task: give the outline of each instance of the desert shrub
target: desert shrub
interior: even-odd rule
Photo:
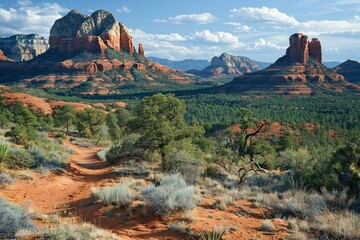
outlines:
[[[92,192],[93,196],[96,200],[100,200],[104,205],[108,205],[113,204],[123,207],[126,207],[130,205],[134,200],[136,196],[135,192],[131,189],[130,189],[128,185],[124,184],[119,184],[119,185],[112,187],[106,187],[102,189],[92,189]]]
[[[37,146],[36,145],[29,147],[29,149],[28,150],[34,159],[35,163],[34,162],[35,167],[39,167],[45,164],[46,160],[46,158],[43,153],[41,149]]]
[[[191,229],[186,228],[186,223],[183,221],[176,221],[174,222],[169,222],[167,225],[168,229],[174,231],[184,234],[188,232]]]
[[[209,178],[205,178],[201,186],[204,187],[204,188],[206,191],[207,192],[214,196],[222,196],[226,193],[226,189],[224,187],[219,181]]]
[[[316,216],[321,215],[327,208],[325,198],[321,195],[317,193],[309,193],[305,191],[301,190],[294,190],[290,191],[284,193],[280,195],[282,199],[280,199],[278,194],[272,195],[268,198],[264,198],[264,202],[271,207],[281,214],[287,216],[293,216],[298,218],[314,220]]]
[[[200,232],[200,240],[220,240],[224,239],[225,235],[227,234],[227,230],[223,227],[214,227],[212,230],[208,231],[206,231]]]
[[[346,240],[355,239],[360,239],[360,216],[351,212],[347,211],[340,212],[326,212],[325,214],[317,216],[316,221],[317,225],[317,229],[320,231],[321,239],[342,239]]]
[[[264,231],[273,232],[275,231],[275,227],[271,221],[267,219],[263,221],[261,226],[260,227],[261,230]]]
[[[8,166],[11,168],[16,169],[22,169],[31,167],[34,163],[34,159],[32,155],[25,149],[21,148],[12,148],[11,151],[11,156],[8,162]]]
[[[223,211],[226,210],[227,205],[224,200],[223,198],[219,197],[215,199],[215,203],[214,204],[215,208],[216,208]]]
[[[36,131],[33,127],[29,127],[21,125],[17,125],[13,127],[12,127],[10,131],[6,132],[5,136],[8,137],[10,137],[10,140],[15,143],[21,145],[25,145],[31,140],[35,140],[37,136],[38,135]]]
[[[307,240],[309,239],[305,233],[298,231],[300,232],[296,232],[289,236],[289,240]]]
[[[115,240],[119,238],[107,231],[86,223],[82,224],[61,224],[54,228],[49,229],[44,235],[46,239],[59,240]]]
[[[219,209],[222,210],[226,210],[226,208],[229,204],[230,205],[234,204],[234,197],[230,194],[226,193],[221,196],[216,198],[215,197],[215,201],[214,206]]]
[[[0,238],[15,238],[16,233],[20,230],[27,229],[36,229],[31,220],[31,215],[26,208],[14,205],[1,198],[0,199]]]
[[[166,215],[179,210],[182,211],[187,211],[191,210],[197,206],[199,200],[195,193],[195,189],[194,186],[188,186],[184,180],[178,175],[170,175],[163,178],[160,182],[160,186],[151,185],[146,187],[142,190],[142,194],[150,205],[154,208],[157,213],[162,215]]]
[[[9,184],[12,185],[13,183],[14,182],[12,176],[7,173],[0,173],[0,189],[4,187],[5,184]]]
[[[62,162],[61,155],[56,152],[46,152],[41,149],[37,146],[33,146],[29,147],[29,152],[33,157],[35,162],[34,163],[33,167],[34,167],[43,171],[46,171],[52,169],[56,169],[64,167],[66,165]]]

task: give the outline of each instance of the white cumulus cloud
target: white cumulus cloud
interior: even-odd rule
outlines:
[[[266,40],[263,38],[259,38],[258,40],[252,43],[249,43],[248,48],[250,50],[266,48],[271,48],[280,50],[282,49],[286,49],[286,47],[284,46],[280,46],[276,44]]]
[[[116,10],[117,12],[122,13],[131,13],[131,11],[128,7],[124,6]]]
[[[227,22],[223,24],[235,27],[235,32],[245,32],[245,33],[253,31],[252,27],[251,27],[247,25],[242,24],[238,22]]]
[[[208,42],[221,43],[238,43],[240,42],[238,38],[232,34],[227,32],[217,31],[219,32],[211,32],[208,30],[203,30],[201,31],[197,31],[194,33],[194,37],[200,39],[204,40]]]
[[[53,24],[57,19],[62,17],[62,14],[66,13],[70,10],[62,6],[57,3],[50,3],[44,2],[37,4],[33,3],[28,0],[22,0],[18,2],[19,7],[6,9],[4,8],[0,8],[0,36],[7,36],[15,34],[27,34],[36,33],[41,35],[45,37],[48,37],[50,29]]]
[[[167,19],[158,19],[154,20],[155,22],[160,23],[167,23],[165,22],[176,24],[190,23],[201,24],[205,24],[213,22],[216,20],[216,17],[210,13],[206,12],[207,13],[195,14],[187,14],[179,15],[174,17],[170,17]]]
[[[250,7],[243,7],[239,9],[234,9],[230,10],[231,16],[233,17],[240,16],[246,19],[248,19],[260,21],[264,21],[272,24],[283,25],[298,25],[299,23],[295,18],[284,13],[275,8],[269,8],[264,6],[260,8]]]
[[[177,33],[163,34],[153,34],[147,33],[139,29],[129,29],[130,32],[134,38],[140,41],[152,41],[156,40],[161,41],[171,41],[169,42],[176,41],[186,41],[187,39],[186,37],[181,35]]]

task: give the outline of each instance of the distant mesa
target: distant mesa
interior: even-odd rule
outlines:
[[[19,34],[20,35],[15,35],[5,38],[0,38],[0,48],[4,53],[7,57],[15,61],[25,61],[30,60],[43,53],[46,52],[49,46],[48,44],[48,40],[44,39],[45,38],[36,34],[23,35]]]
[[[341,92],[349,90],[359,93],[360,87],[345,81],[344,77],[333,70],[328,68],[322,64],[322,56],[321,43],[317,38],[313,38],[310,43],[308,36],[298,33],[291,35],[289,41],[290,46],[286,51],[286,55],[278,59],[275,63],[263,70],[235,78],[229,83],[219,88],[228,91],[246,91],[267,90],[274,91],[278,93],[297,94],[310,94],[319,91],[334,91]]]
[[[337,72],[337,73],[343,75],[347,81],[351,82],[352,83],[360,84],[360,63],[356,61],[350,60],[348,60],[333,69]]]
[[[237,76],[258,71],[261,69],[256,63],[256,62],[246,57],[240,56],[234,56],[227,53],[223,53],[218,57],[216,56],[212,58],[209,66],[200,71],[187,71],[190,73],[203,77],[217,77],[232,76],[236,75]]]
[[[135,49],[133,39],[126,27],[115,19],[115,18],[110,12],[102,10],[98,10],[91,14],[91,16],[80,14],[77,10],[73,10],[61,19],[56,20],[50,31],[50,35],[49,42],[50,46],[49,51],[52,52],[70,55],[85,50],[94,53],[99,53],[103,54],[108,47],[118,52],[122,50],[128,52],[130,55],[134,55]],[[142,53],[144,53],[143,48],[142,49]]]
[[[200,71],[201,70],[208,66],[209,66],[210,62],[207,60],[187,59],[182,60],[178,61],[171,60],[163,58],[155,57],[147,57],[148,59],[152,61],[171,68],[175,69],[184,70],[182,71],[196,70]]]

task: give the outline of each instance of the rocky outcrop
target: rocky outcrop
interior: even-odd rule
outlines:
[[[4,54],[2,50],[0,50],[0,61],[7,61],[8,59]]]
[[[132,55],[133,55],[135,51],[134,42],[133,44],[133,39],[128,30],[124,25],[120,25],[120,37],[121,49],[122,49],[128,52]]]
[[[217,77],[233,75],[242,75],[248,73],[254,72],[260,70],[260,67],[252,60],[246,57],[240,56],[234,56],[227,53],[223,53],[218,58],[217,56],[213,57],[211,61],[209,66],[202,70],[198,72],[192,72],[198,75],[204,77],[210,77],[212,76]]]
[[[39,55],[44,53],[48,48],[48,41],[42,37],[36,34],[31,34],[29,35],[14,35],[10,37],[6,38],[0,38],[0,47],[6,56],[11,59],[15,61],[23,61],[30,60]]]
[[[344,76],[345,80],[353,83],[360,84],[360,63],[356,61],[350,60],[348,60],[343,63],[333,69],[337,72],[336,73],[340,74]]]
[[[295,33],[297,34],[294,34],[289,38],[290,46],[287,50],[286,56],[287,55],[288,56],[290,63],[296,63],[307,64],[309,55],[308,46],[309,42],[308,41],[308,37],[300,33]]]
[[[49,40],[51,52],[69,55],[84,50],[95,53],[103,54],[107,48],[111,48],[116,51],[124,50],[133,55],[134,51],[133,40],[125,26],[118,22],[110,12],[102,10],[96,11],[89,16],[81,14],[74,9],[61,19],[56,20],[50,31],[50,36]]]
[[[322,52],[321,45],[320,41],[316,38],[313,38],[311,42],[309,42],[308,38],[309,37],[300,33],[296,33],[289,37],[289,39],[290,47],[287,49],[286,54],[287,60],[286,64],[292,64],[297,63],[304,64],[308,64],[309,60],[309,56],[310,57],[319,63],[322,63]]]
[[[142,56],[144,57],[144,51],[143,44],[139,43],[138,49],[138,53]]]
[[[309,44],[309,56],[313,58],[315,60],[320,63],[322,63],[322,53],[321,44],[319,40],[317,38],[313,38],[311,42]]]
[[[360,86],[345,81],[347,78],[337,73],[343,73],[347,66],[352,66],[351,69],[360,68],[352,63],[345,64],[341,67],[339,67],[337,72],[324,66],[322,63],[321,45],[319,39],[313,39],[309,44],[308,37],[301,34],[295,34],[290,37],[290,47],[286,50],[286,55],[280,58],[272,65],[265,69],[252,74],[236,77],[229,83],[220,87],[221,91],[256,91],[258,90],[273,91],[277,93],[296,94],[311,94],[315,92],[328,91],[335,91],[339,92],[350,91],[360,93]]]

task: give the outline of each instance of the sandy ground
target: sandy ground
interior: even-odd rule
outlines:
[[[112,169],[99,159],[96,154],[101,148],[87,148],[74,145],[67,140],[64,144],[76,151],[71,158],[70,166],[67,170],[42,174],[31,171],[25,171],[32,178],[24,179],[17,179],[14,185],[8,186],[0,191],[0,195],[12,202],[18,204],[27,203],[32,210],[39,214],[59,214],[61,221],[71,222],[75,221],[84,222],[89,222],[119,235],[121,239],[190,239],[186,235],[169,230],[167,226],[169,222],[182,220],[184,217],[178,214],[166,217],[161,217],[156,215],[137,200],[129,210],[111,206],[103,207],[100,203],[96,203],[91,197],[91,188],[104,186],[119,181],[121,177],[116,177],[111,173]],[[230,229],[225,239],[287,239],[288,235],[286,229],[287,223],[280,219],[271,219],[276,228],[276,232],[264,232],[259,230],[267,210],[254,207],[250,201],[238,200],[234,206],[230,206],[224,211],[214,209],[214,199],[203,199],[198,207],[191,214],[191,220],[185,220],[187,226],[191,227],[193,232],[197,232],[211,229],[215,226],[222,226]],[[40,226],[46,224],[39,222]]]

